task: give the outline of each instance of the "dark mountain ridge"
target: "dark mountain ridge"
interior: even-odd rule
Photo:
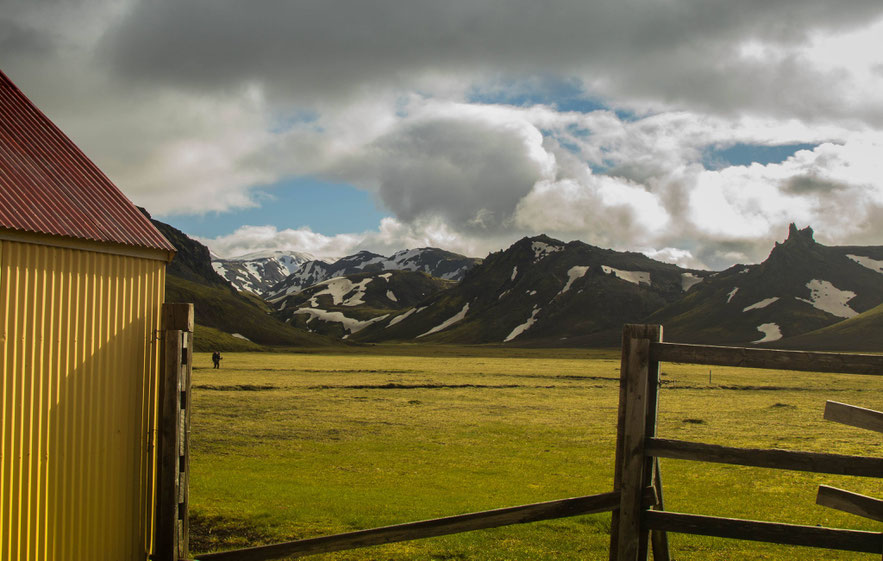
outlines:
[[[792,223],[787,240],[776,244],[765,261],[756,265],[737,265],[714,275],[693,292],[649,316],[646,321],[665,325],[665,340],[698,343],[731,344],[770,343],[819,329],[852,317],[883,303],[883,274],[859,262],[880,255],[881,247],[829,247],[816,242],[811,228],[798,229]]]
[[[459,285],[437,294],[410,311],[405,319],[391,318],[366,329],[355,338],[368,341],[421,339],[434,342],[457,343],[543,342],[558,345],[578,343],[587,337],[612,329],[618,330],[623,323],[637,321],[675,299],[707,273],[683,269],[675,265],[660,262],[638,253],[625,253],[596,247],[577,241],[566,243],[543,235],[520,240],[504,251],[490,254],[482,263],[469,271]]]

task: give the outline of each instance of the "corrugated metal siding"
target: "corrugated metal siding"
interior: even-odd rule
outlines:
[[[118,561],[146,561],[150,544],[155,473],[152,441],[155,437],[158,348],[154,335],[159,325],[165,278],[165,264],[159,261],[0,240],[0,413],[0,559],[27,561],[67,561],[79,559]]]
[[[92,161],[1,72],[0,73],[0,227],[16,231],[32,232],[170,251],[175,249],[139,210],[132,204]]]

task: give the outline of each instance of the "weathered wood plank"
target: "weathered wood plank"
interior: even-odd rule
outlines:
[[[192,359],[185,362],[181,368],[179,401],[178,408],[180,412],[181,426],[181,441],[179,451],[179,499],[178,514],[181,536],[178,545],[179,559],[189,559],[189,486],[190,464],[191,404],[190,402],[191,390]],[[194,333],[185,331],[182,335],[182,348],[192,353]]]
[[[694,515],[671,512],[647,511],[645,515],[645,523],[650,529],[735,539],[765,542],[880,554],[883,550],[883,534],[873,532],[787,524]]]
[[[162,310],[162,324],[164,330],[176,330],[192,332],[194,328],[194,305],[191,303],[164,303]]]
[[[640,553],[646,554],[646,546],[642,549],[641,545],[646,542],[645,531],[641,528],[642,494],[646,486],[644,447],[648,415],[650,367],[651,363],[649,350],[651,341],[659,341],[661,330],[659,325],[627,325],[623,333],[626,393],[625,400],[626,404],[622,445],[620,488],[621,498],[619,513],[617,548],[617,561],[640,561]]]
[[[653,530],[651,533],[651,541],[654,561],[670,561],[670,552],[667,532],[659,530]],[[664,511],[664,501],[660,467],[658,458],[652,458],[653,462],[654,487],[657,495],[656,505],[652,506],[653,510]]]
[[[852,426],[878,432],[883,432],[883,412],[868,409],[833,401],[827,401],[824,413],[824,419],[825,419]]]
[[[763,368],[802,371],[875,375],[883,375],[883,355],[853,354],[777,350],[754,348],[710,346],[660,342],[651,345],[651,360],[663,362],[673,362],[750,368]]]
[[[872,477],[883,477],[883,458],[773,449],[759,449],[739,448],[674,440],[652,438],[647,440],[644,451],[646,455],[658,457],[740,465],[809,472]]]
[[[820,485],[817,496],[816,503],[820,505],[878,521],[883,521],[883,501],[875,498],[828,486]]]
[[[619,492],[621,488],[621,482],[622,472],[621,467],[623,455],[623,439],[625,427],[626,405],[626,383],[631,342],[630,329],[626,324],[623,328],[621,347],[621,356],[616,439],[614,461],[614,471],[613,488],[614,492]],[[617,561],[617,547],[619,531],[619,509],[612,511],[611,520],[610,543],[608,550],[609,561]]]
[[[619,507],[620,494],[615,492],[500,509],[390,526],[341,534],[225,552],[214,553],[194,556],[199,561],[264,561],[292,556],[302,556],[353,549],[369,546],[426,538],[523,523],[554,519],[615,510]],[[652,490],[646,490],[644,496],[648,503],[652,501]]]
[[[651,361],[648,366],[647,389],[647,402],[645,426],[645,437],[656,437],[658,419],[660,375],[659,362]],[[652,541],[654,560],[667,559],[667,538],[664,532],[654,532],[652,537],[647,531],[642,531],[639,536],[640,540],[638,552],[638,559],[645,560],[648,556],[648,541]],[[644,487],[655,486],[657,499],[653,509],[664,510],[662,503],[663,491],[658,466],[658,458],[644,457],[644,478],[642,483]],[[658,339],[651,339],[651,343],[662,339],[664,329],[659,325]],[[664,547],[666,551],[660,551]]]
[[[179,535],[178,512],[179,456],[178,429],[181,361],[183,332],[179,330],[165,330],[162,351],[163,356],[159,392],[159,418],[157,452],[158,479],[157,488],[157,501],[154,540],[154,557],[159,561],[175,561],[179,559],[178,551]]]

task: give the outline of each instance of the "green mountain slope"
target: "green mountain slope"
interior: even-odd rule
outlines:
[[[773,344],[775,347],[801,350],[852,351],[883,352],[883,303],[857,316],[824,328],[793,337],[783,339]]]

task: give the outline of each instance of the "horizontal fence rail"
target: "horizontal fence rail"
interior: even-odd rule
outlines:
[[[877,411],[833,401],[827,401],[824,413],[824,419],[855,427],[879,432],[883,432],[883,413]]]
[[[666,439],[647,438],[644,448],[645,456],[689,460],[808,472],[869,477],[883,477],[883,458],[773,449],[750,449]]]
[[[883,551],[883,534],[875,532],[755,521],[658,511],[646,511],[643,516],[647,529],[660,531],[695,534],[710,536],[790,545],[794,545],[879,554]]]
[[[800,371],[873,375],[883,375],[883,355],[830,353],[820,352],[792,351],[736,347],[726,347],[658,342],[650,342],[650,361],[683,363],[751,368],[761,368]]]
[[[871,497],[824,485],[820,485],[817,496],[816,504],[860,516],[883,522],[883,501]]]
[[[446,535],[518,524],[612,511],[620,506],[620,492],[610,492],[600,494],[492,510],[359,531],[237,550],[195,556],[198,561],[263,561],[294,556],[304,556]],[[645,504],[652,505],[655,501],[655,490],[649,487],[644,494]]]

